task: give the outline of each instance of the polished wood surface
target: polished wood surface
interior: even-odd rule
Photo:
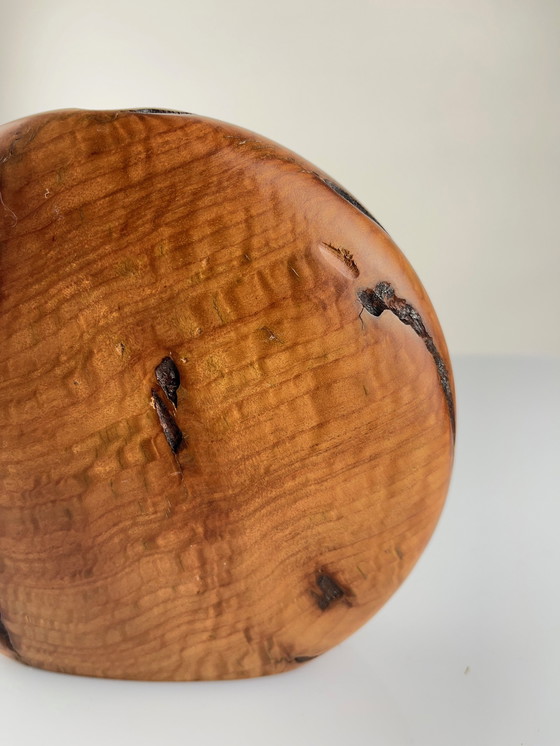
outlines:
[[[338,643],[368,620],[406,578],[434,529],[448,488],[453,452],[453,384],[445,341],[426,292],[389,235],[322,172],[283,148],[245,130],[193,115],[68,110],[31,117],[0,128],[0,648],[23,662],[46,669],[96,676],[158,680],[225,679],[269,674],[294,668]],[[381,282],[395,292],[379,304]]]

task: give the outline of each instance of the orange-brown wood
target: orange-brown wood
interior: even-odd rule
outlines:
[[[277,145],[233,126],[192,115],[68,110],[28,118],[0,128],[0,420],[0,647],[23,662],[46,669],[96,676],[159,680],[224,679],[270,674],[292,668],[336,645],[368,620],[407,576],[434,529],[448,488],[453,450],[453,388],[444,338],[426,292],[389,235],[320,170]]]

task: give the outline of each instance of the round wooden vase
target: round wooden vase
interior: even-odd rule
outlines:
[[[0,263],[0,647],[19,661],[45,669],[92,676],[154,680],[229,679],[270,674],[297,667],[342,641],[375,613],[407,576],[433,531],[448,489],[454,444],[454,390],[445,340],[425,290],[390,236],[352,196],[320,170],[285,149],[248,131],[203,117],[156,110],[100,111],[64,110],[25,118],[0,128]]]

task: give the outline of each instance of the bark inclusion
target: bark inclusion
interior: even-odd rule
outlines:
[[[184,440],[184,436],[175,419],[156,390],[152,387],[151,394],[151,400],[163,432],[171,451],[176,454]],[[172,403],[175,410],[177,409],[177,391],[180,385],[180,373],[171,357],[165,356],[154,370],[155,377],[166,398]]]
[[[358,291],[357,296],[364,309],[373,316],[378,317],[387,310],[393,313],[403,323],[412,327],[414,331],[423,341],[435,363],[441,387],[444,394],[449,414],[453,434],[455,438],[455,409],[449,374],[447,367],[432,338],[428,332],[420,315],[416,309],[403,298],[399,298],[395,293],[394,289],[388,281],[382,281],[377,284],[374,289],[368,288]]]

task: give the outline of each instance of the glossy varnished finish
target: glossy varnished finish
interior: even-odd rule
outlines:
[[[424,289],[386,231],[349,201],[314,166],[252,133],[193,115],[71,110],[31,117],[0,128],[0,338],[0,648],[32,666],[78,674],[139,679],[223,679],[269,674],[293,668],[340,642],[369,618],[403,581],[430,537],[442,507],[449,481],[453,448],[452,418],[435,356],[425,342],[429,336],[452,382],[444,339]],[[389,305],[378,315],[358,298],[388,282],[399,304],[419,314],[426,336]],[[169,428],[182,434],[176,448]]]

